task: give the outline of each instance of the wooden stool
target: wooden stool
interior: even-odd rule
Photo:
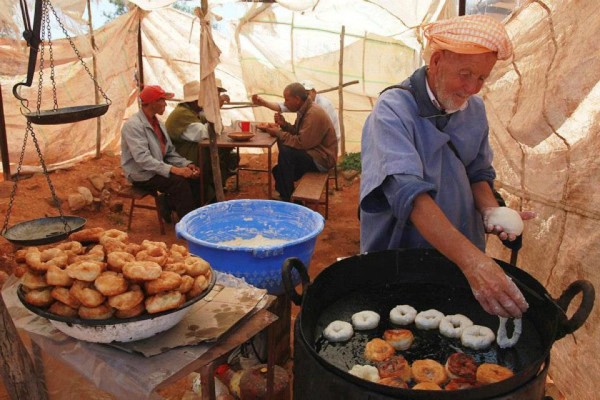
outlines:
[[[142,208],[156,211],[157,216],[160,228],[160,232],[163,236],[165,233],[165,229],[163,220],[160,214],[159,199],[158,200],[159,192],[144,189],[133,186],[128,186],[116,193],[120,197],[131,199],[130,208],[128,217],[127,232],[131,229],[134,208]],[[137,204],[135,202],[149,196],[153,196],[155,205]]]
[[[321,204],[325,204],[325,219],[328,219],[329,194],[329,172],[306,172],[300,179],[291,197],[291,201],[300,201],[306,205],[314,205],[316,207]],[[325,201],[320,201],[323,191],[325,191]]]
[[[330,172],[329,179],[333,179],[335,183],[335,190],[337,191],[341,190],[339,188],[338,181],[338,177],[337,164],[335,164],[333,168],[328,172]]]

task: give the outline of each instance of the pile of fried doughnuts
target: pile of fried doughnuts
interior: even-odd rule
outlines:
[[[385,346],[380,339],[374,339],[367,344],[366,352],[371,352],[377,355],[377,359],[364,355],[367,359],[374,362],[375,366],[367,365],[355,365],[349,372],[358,377],[384,385],[417,390],[459,390],[477,387],[502,381],[513,376],[513,372],[508,368],[497,364],[487,363],[478,364],[473,357],[464,353],[455,353],[449,356],[444,366],[435,360],[429,359],[416,360],[411,364],[401,355],[385,351]],[[369,347],[377,346],[379,352],[375,353]]]
[[[212,272],[209,263],[199,257],[191,255],[185,246],[174,244],[169,248],[166,243],[145,240],[140,244],[130,242],[127,233],[116,229],[88,228],[71,234],[69,241],[50,246],[22,248],[15,252],[16,273],[21,279],[25,302],[33,306],[45,309],[51,313],[62,317],[98,320],[113,318],[127,319],[146,313],[153,314],[178,308],[187,301],[199,296],[208,288]]]

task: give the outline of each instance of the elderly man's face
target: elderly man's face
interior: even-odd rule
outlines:
[[[166,100],[164,99],[160,99],[148,104],[153,115],[157,114],[161,116],[164,112],[166,108]]]
[[[495,53],[488,53],[469,55],[459,54],[444,50],[432,54],[428,73],[431,78],[432,89],[437,99],[445,110],[454,110],[459,109],[463,106],[470,96],[478,93],[491,72],[496,62],[497,58]]]
[[[284,104],[288,110],[294,112],[298,111],[301,107],[303,103],[303,101],[300,97],[292,95],[289,90],[285,90],[283,94],[284,96]]]

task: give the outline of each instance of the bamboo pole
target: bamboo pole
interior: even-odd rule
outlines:
[[[92,49],[92,72],[95,82],[97,82],[97,61],[95,53],[96,46],[95,41],[92,19],[92,14],[90,0],[87,0],[88,16],[88,23],[90,35],[90,41]],[[101,148],[101,117],[96,117],[96,130],[97,128],[96,137],[96,159],[100,158]],[[100,102],[100,96],[96,87],[94,87],[95,103],[97,106]]]
[[[343,70],[344,58],[344,47],[345,25],[343,25],[340,35],[340,49],[339,72],[339,84],[338,88],[339,102],[339,113],[338,111],[340,130],[340,151],[342,156],[346,154],[345,147],[345,129],[343,115],[343,89],[344,85],[343,82],[344,74]]]

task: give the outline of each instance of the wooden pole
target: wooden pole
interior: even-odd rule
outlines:
[[[4,181],[10,180],[11,173],[10,172],[10,163],[8,151],[6,128],[4,114],[1,85],[0,88],[0,156],[2,160],[2,164]]]
[[[458,15],[461,16],[465,15],[466,11],[466,0],[459,0],[459,6]]]
[[[141,16],[138,23],[138,65],[139,85],[140,89],[143,87],[144,83],[143,60],[142,34],[141,29],[141,25],[142,23]],[[142,15],[140,12],[140,16]]]
[[[88,23],[90,34],[90,41],[92,49],[92,71],[95,83],[97,81],[97,61],[96,57],[95,52],[96,47],[92,20],[92,16],[90,0],[87,0],[88,16]],[[97,116],[96,121],[96,126],[97,130],[96,135],[96,159],[100,158],[101,148],[101,118]],[[100,103],[100,96],[96,87],[94,87],[95,103],[96,105]]]
[[[0,296],[0,360],[0,374],[3,380],[5,388],[10,398],[14,400],[47,400],[48,396],[44,381],[35,375],[35,367],[19,335],[1,295]]]
[[[338,111],[340,130],[340,151],[342,155],[346,155],[345,146],[345,130],[343,116],[343,89],[344,85],[343,81],[344,75],[343,69],[344,59],[344,47],[345,25],[343,25],[340,35],[340,49],[339,72],[339,84],[338,88],[339,102],[339,113]]]

